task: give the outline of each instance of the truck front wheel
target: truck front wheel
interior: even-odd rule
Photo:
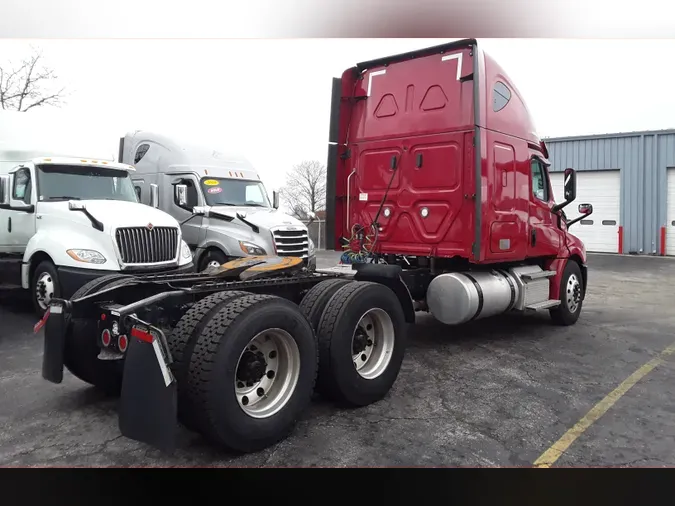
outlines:
[[[573,325],[578,319],[581,313],[584,290],[582,274],[578,263],[573,260],[568,260],[565,267],[561,281],[559,296],[561,302],[559,306],[548,311],[554,324],[564,326]]]
[[[271,295],[249,295],[235,298],[217,312],[206,317],[205,326],[193,350],[188,371],[188,387],[192,402],[195,426],[208,440],[219,446],[239,452],[249,452],[261,450],[279,441],[288,435],[311,400],[318,368],[318,353],[314,331],[298,307],[290,301]]]
[[[33,272],[31,280],[31,296],[36,313],[39,318],[42,318],[50,304],[52,298],[59,297],[61,291],[57,271],[55,265],[49,260],[44,260],[38,264]]]
[[[319,392],[326,397],[351,406],[364,406],[382,399],[389,391],[397,378],[404,355],[406,335],[406,322],[401,304],[392,290],[381,284],[370,282],[352,282],[341,287],[329,301],[320,319],[317,334],[319,342],[320,358],[318,385]]]

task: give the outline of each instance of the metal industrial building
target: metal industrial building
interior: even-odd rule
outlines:
[[[675,255],[675,130],[649,131],[544,139],[548,147],[551,164],[551,180],[556,202],[562,200],[562,171],[569,167],[578,171],[576,208],[577,203],[591,203],[594,207],[594,214],[572,227],[570,231],[584,241],[588,251],[632,254]],[[569,209],[568,217],[576,216],[576,209]]]

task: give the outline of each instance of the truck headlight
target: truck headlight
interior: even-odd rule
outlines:
[[[312,257],[315,253],[315,246],[312,239],[310,238],[307,240],[309,241],[308,252],[308,256]]]
[[[96,264],[102,264],[106,262],[106,258],[99,252],[94,250],[84,249],[70,249],[65,252],[76,261],[87,263]]]
[[[240,247],[243,252],[249,255],[259,256],[263,256],[267,255],[266,251],[261,247],[255,244],[248,242],[243,241],[239,241]]]
[[[181,243],[181,256],[185,259],[191,259],[192,257],[192,252],[186,242],[182,240]]]

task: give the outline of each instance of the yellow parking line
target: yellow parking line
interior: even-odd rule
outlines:
[[[557,461],[576,439],[582,435],[590,426],[602,416],[632,387],[656,367],[662,363],[665,357],[675,352],[675,343],[662,351],[659,355],[642,366],[632,374],[615,389],[599,402],[580,420],[534,462],[534,467],[543,468],[549,468]]]

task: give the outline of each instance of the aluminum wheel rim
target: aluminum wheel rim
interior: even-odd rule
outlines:
[[[568,279],[566,289],[566,300],[568,309],[571,313],[575,313],[579,307],[581,291],[581,285],[576,275],[572,274]]]
[[[366,312],[359,320],[352,337],[352,360],[358,374],[365,379],[374,379],[380,376],[387,368],[391,360],[394,347],[395,337],[394,326],[390,316],[383,310],[376,307]]]
[[[49,306],[54,294],[54,281],[51,274],[47,272],[41,272],[37,279],[35,293],[37,302],[41,309],[46,310]]]
[[[297,344],[290,334],[282,329],[274,328],[259,333],[249,342],[240,356],[236,367],[234,384],[236,397],[241,408],[246,414],[254,418],[267,418],[279,412],[290,400],[297,384],[300,372],[300,353]]]

